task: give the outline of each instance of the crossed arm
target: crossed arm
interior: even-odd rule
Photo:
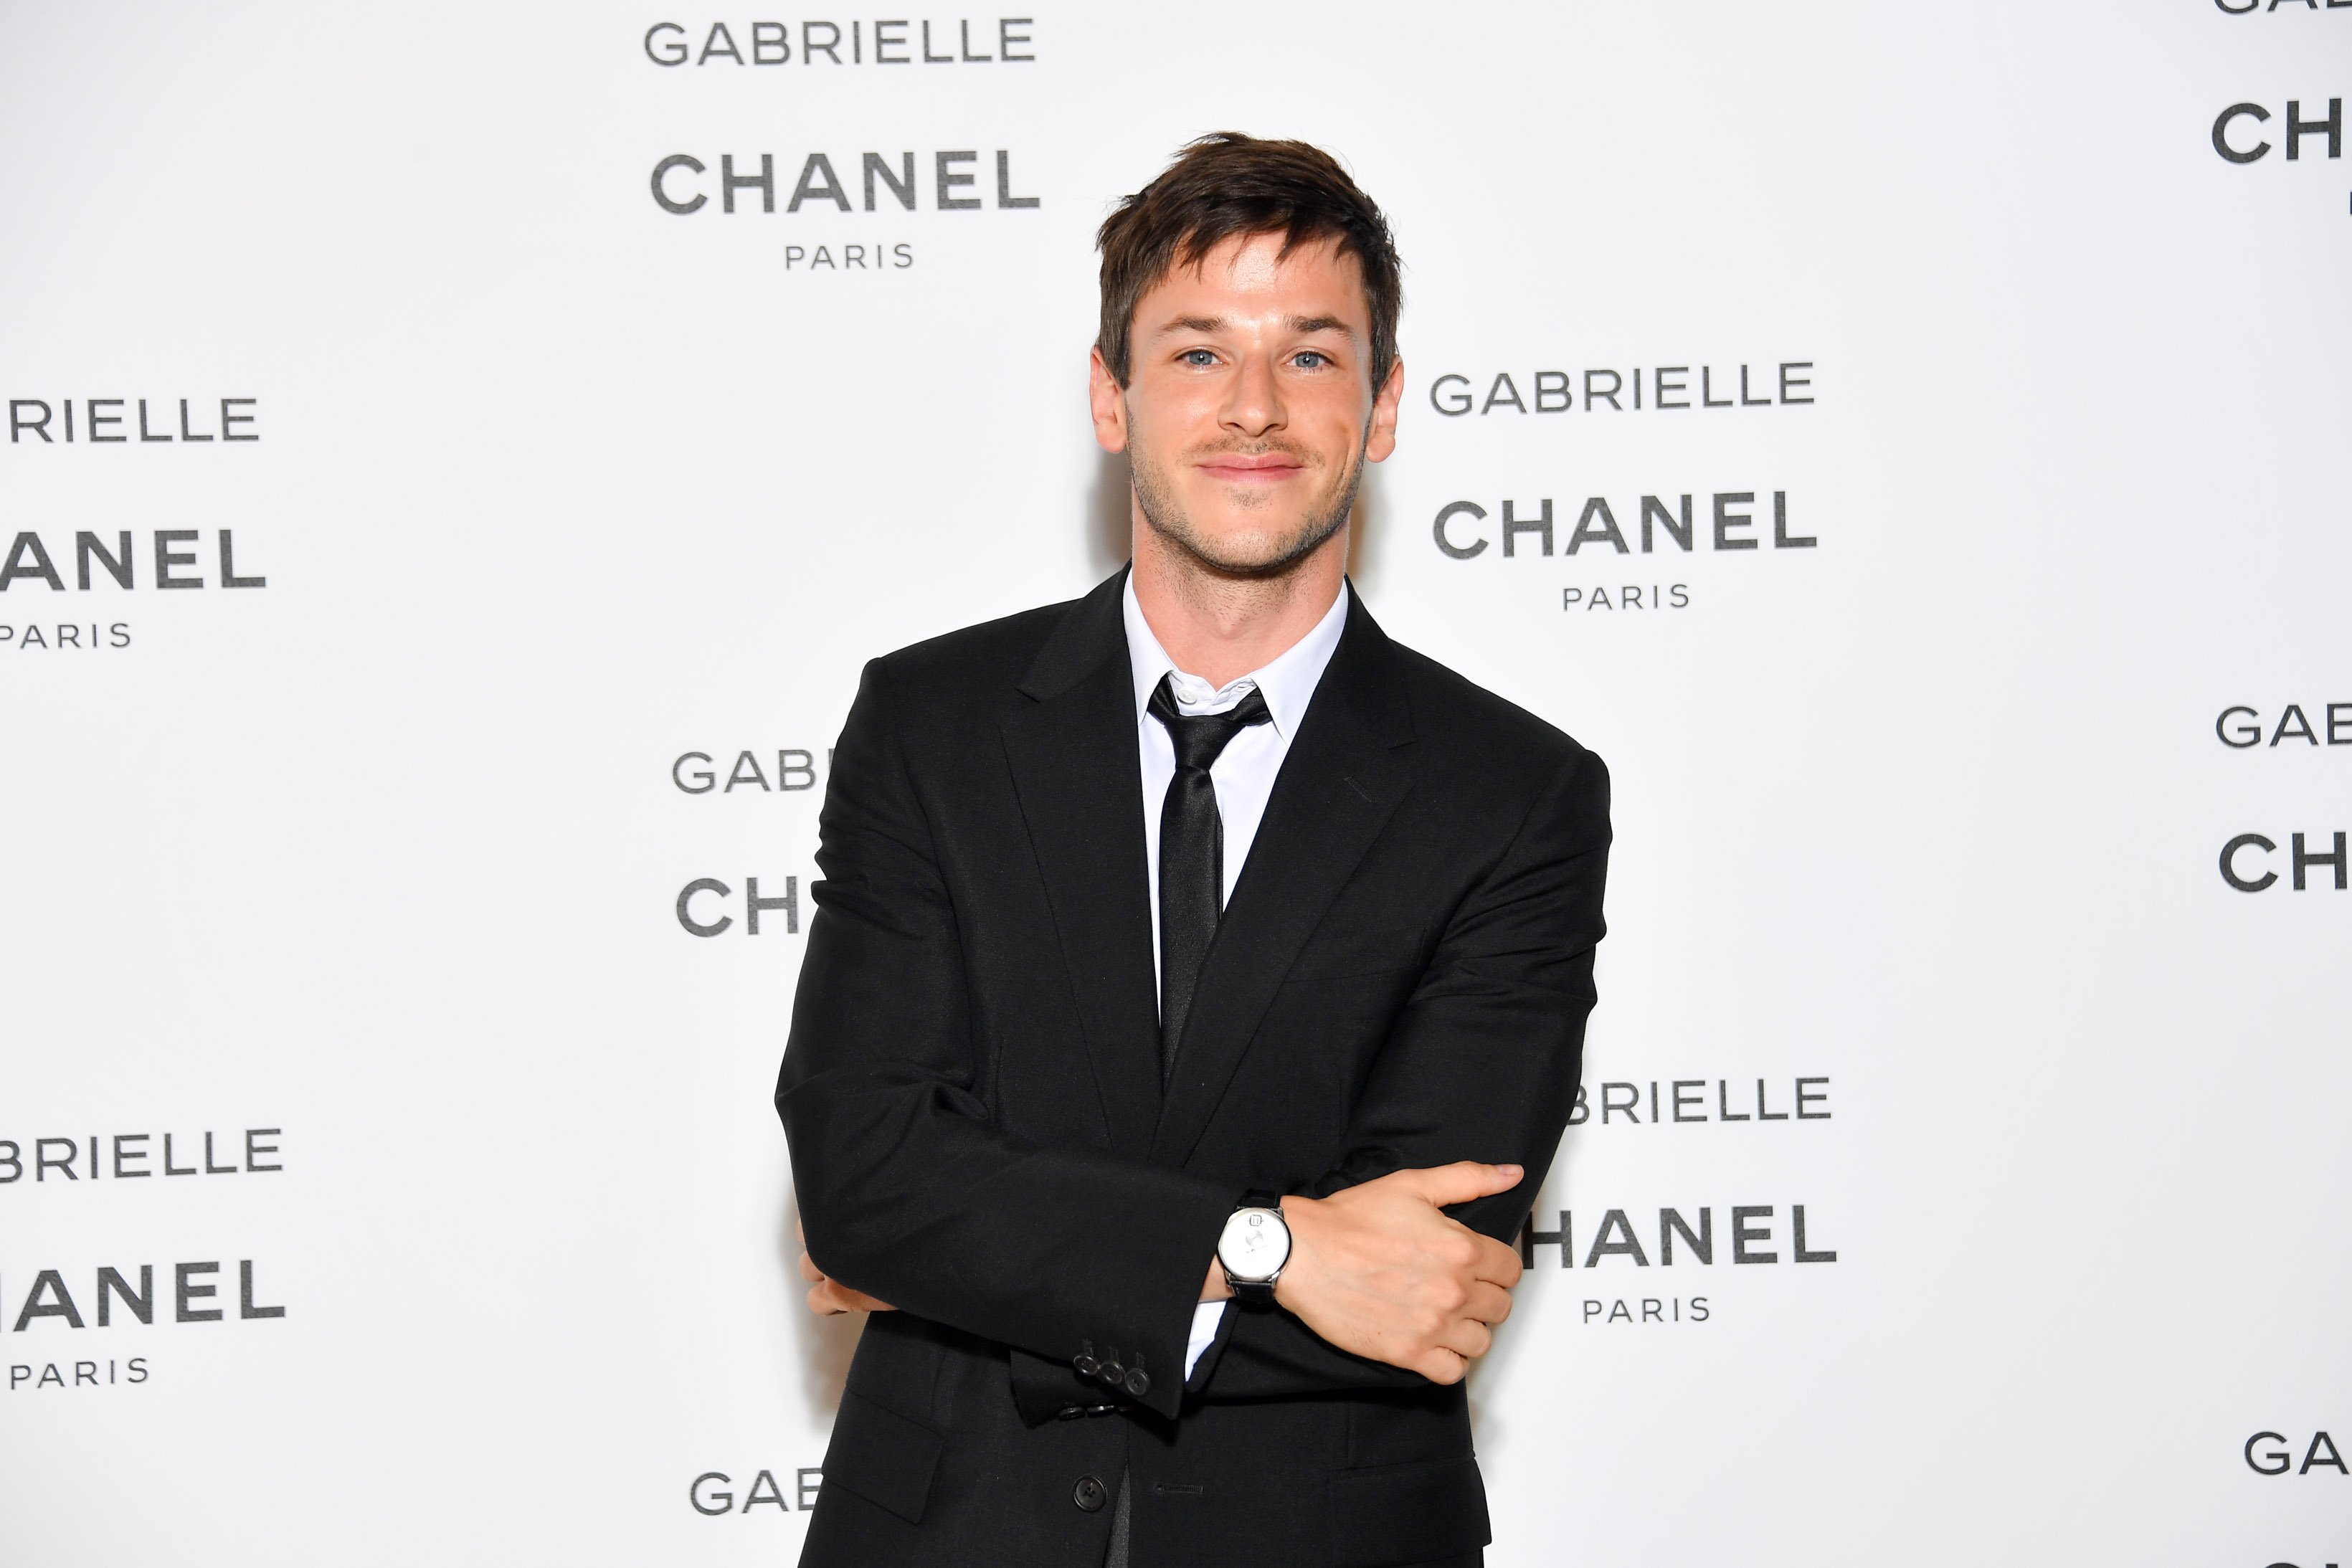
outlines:
[[[1398,1171],[1319,1199],[1301,1194],[1287,1195],[1281,1205],[1293,1236],[1293,1252],[1276,1284],[1276,1301],[1328,1345],[1444,1385],[1457,1382],[1491,1346],[1493,1329],[1507,1319],[1522,1263],[1516,1250],[1447,1217],[1444,1207],[1508,1192],[1523,1180],[1522,1167],[1465,1161],[1444,1166]],[[896,1310],[885,1301],[827,1278],[804,1249],[798,1260],[811,1311],[820,1315]],[[1212,1258],[1199,1300],[1205,1302],[1230,1297],[1222,1267]]]

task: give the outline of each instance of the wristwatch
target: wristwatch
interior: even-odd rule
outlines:
[[[1217,1258],[1236,1300],[1246,1306],[1264,1307],[1274,1303],[1276,1284],[1291,1251],[1291,1237],[1276,1195],[1255,1190],[1245,1195],[1225,1223],[1216,1248]]]

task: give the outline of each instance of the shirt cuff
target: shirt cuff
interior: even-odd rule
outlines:
[[[1214,1342],[1228,1302],[1219,1301],[1200,1303],[1196,1305],[1188,1340],[1184,1374],[1185,1382],[1189,1384],[1201,1356]]]

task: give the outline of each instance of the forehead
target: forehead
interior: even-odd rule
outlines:
[[[1175,266],[1146,291],[1138,303],[1139,326],[1150,331],[1168,314],[1195,314],[1199,306],[1214,303],[1223,311],[1277,312],[1292,315],[1340,317],[1361,329],[1369,320],[1370,308],[1360,263],[1353,255],[1342,252],[1339,236],[1325,236],[1293,246],[1285,254],[1286,235],[1273,233],[1229,236],[1209,248],[1194,264]]]

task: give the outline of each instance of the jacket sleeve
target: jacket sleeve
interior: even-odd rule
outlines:
[[[898,738],[885,662],[869,664],[834,754],[822,823],[814,911],[776,1094],[809,1252],[827,1275],[919,1316],[1021,1349],[1066,1369],[1089,1343],[1142,1354],[1150,1386],[1134,1401],[1173,1416],[1181,1396],[1185,1346],[1202,1278],[1235,1197],[1224,1184],[1104,1152],[1030,1146],[998,1131],[976,1091],[982,1082],[956,914]]]
[[[1383,1048],[1350,1120],[1342,1157],[1312,1188],[1318,1197],[1398,1170],[1466,1160],[1520,1164],[1528,1174],[1512,1191],[1449,1209],[1460,1222],[1507,1244],[1517,1236],[1560,1142],[1578,1089],[1585,1023],[1594,1002],[1594,951],[1603,934],[1602,900],[1610,832],[1608,773],[1598,756],[1579,750],[1554,776],[1492,869],[1458,907]],[[1202,1397],[1223,1399],[1431,1385],[1421,1375],[1352,1354],[1328,1344],[1288,1312],[1228,1310],[1217,1343],[1202,1354],[1188,1386]]]

